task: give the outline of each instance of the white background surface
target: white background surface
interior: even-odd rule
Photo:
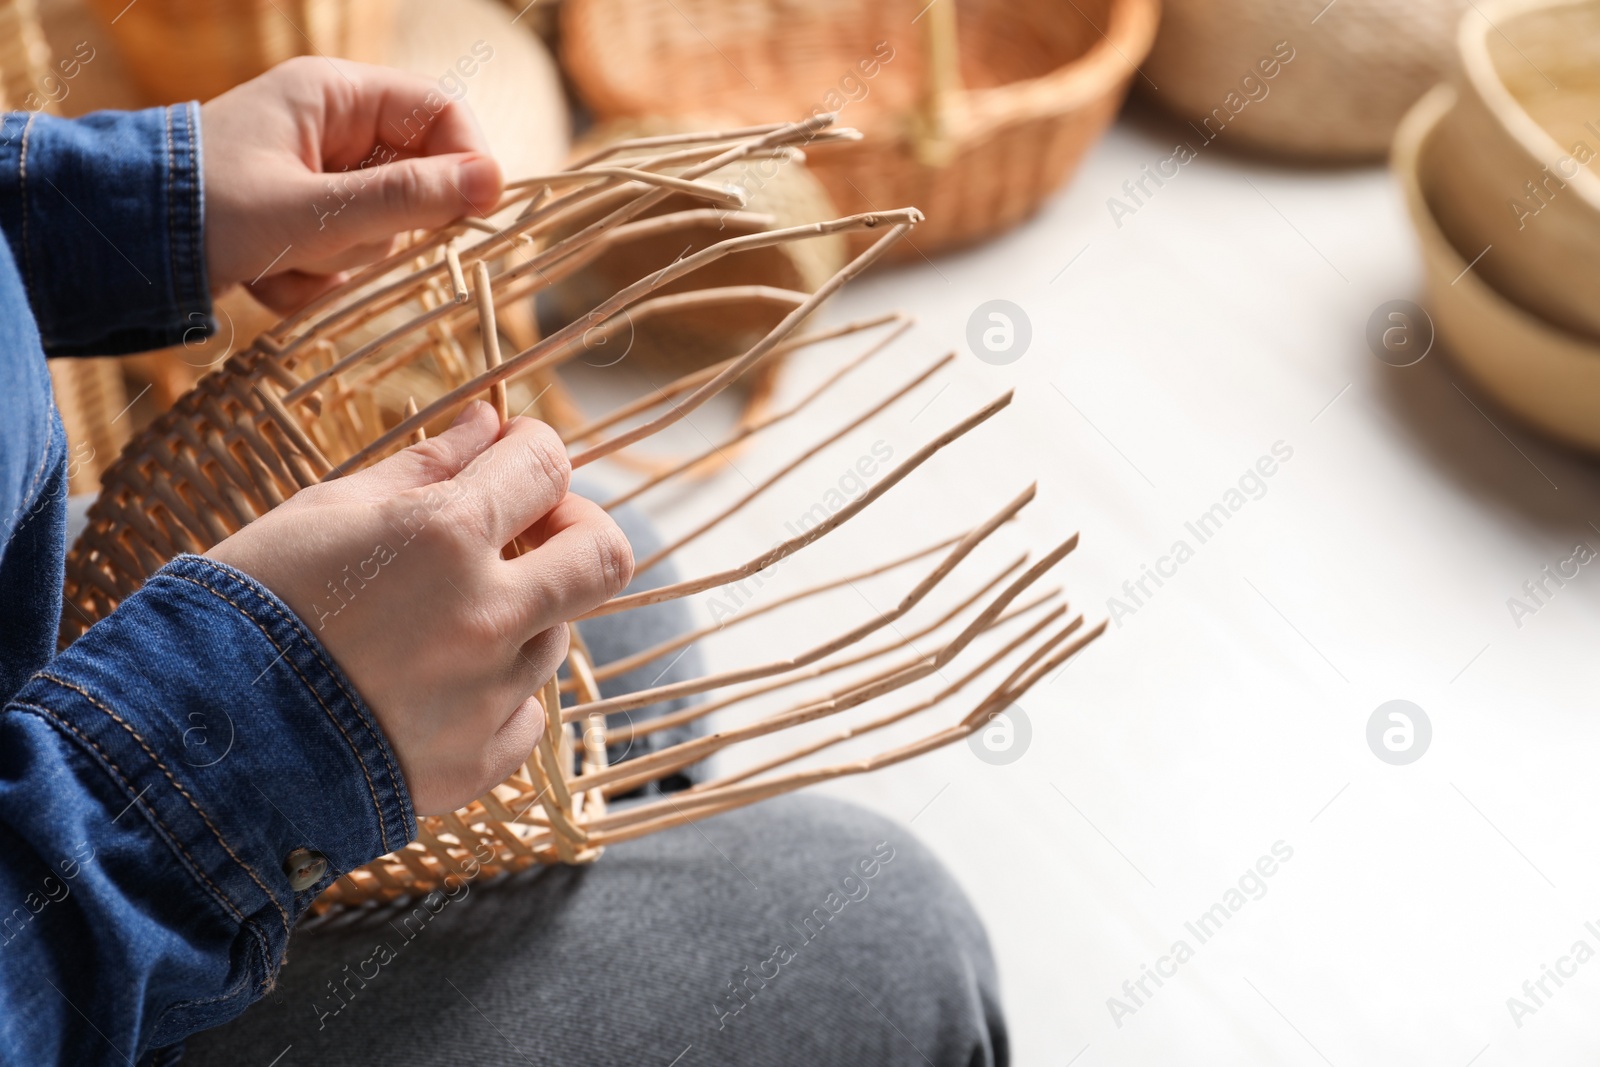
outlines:
[[[991,768],[961,744],[881,774],[828,787],[907,823],[944,858],[987,921],[1001,968],[1018,1064],[1564,1064],[1595,1060],[1600,960],[1590,962],[1516,1027],[1506,1002],[1581,939],[1600,951],[1600,871],[1594,846],[1599,742],[1593,695],[1600,567],[1587,567],[1518,628],[1506,605],[1527,580],[1600,539],[1596,470],[1585,461],[1539,442],[1473,389],[1439,350],[1405,370],[1379,363],[1363,341],[1368,315],[1391,298],[1420,299],[1420,265],[1396,187],[1383,169],[1289,170],[1208,149],[1118,229],[1105,201],[1178,138],[1162,119],[1134,113],[1091,152],[1073,183],[1024,228],[976,250],[860,279],[826,313],[834,323],[899,307],[920,320],[915,331],[800,425],[787,427],[702,487],[691,509],[659,499],[652,508],[670,532],[747,487],[945,349],[961,350],[955,370],[820,457],[680,559],[691,575],[723,567],[765,548],[879,438],[900,458],[999,391],[1017,389],[1014,408],[784,571],[771,590],[835,575],[957,532],[1037,477],[1041,496],[987,561],[1082,530],[1082,545],[1057,572],[1091,623],[1108,615],[1107,598],[1170,548],[1277,441],[1294,456],[1153,598],[1023,703],[1034,737],[1020,762]],[[820,637],[891,606],[912,579],[908,570],[785,617],[738,627],[703,643],[713,667],[729,667],[793,649],[800,631]],[[963,345],[968,314],[991,297],[1018,303],[1032,320],[1032,348],[1009,367],[983,365]],[[1422,706],[1434,725],[1431,749],[1409,767],[1381,763],[1365,743],[1366,721],[1379,704],[1400,697]],[[1185,930],[1280,840],[1294,856],[1204,945]],[[1106,1002],[1181,937],[1196,954],[1118,1027]],[[839,348],[791,363],[782,395],[793,399],[847,353]],[[893,737],[908,738],[959,718],[960,701]]]

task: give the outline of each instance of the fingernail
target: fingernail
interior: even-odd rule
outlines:
[[[501,170],[497,161],[487,156],[471,156],[458,165],[456,183],[462,194],[476,211],[482,214],[486,213],[498,202],[503,186]]]
[[[486,402],[480,399],[475,399],[464,406],[451,423],[451,429],[464,424],[470,421],[477,416],[479,408],[487,406]]]

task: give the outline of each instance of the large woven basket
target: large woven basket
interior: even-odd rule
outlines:
[[[1158,15],[1157,0],[965,0],[938,2],[839,0],[803,4],[776,0],[566,0],[562,21],[562,53],[567,70],[583,99],[602,117],[674,115],[742,122],[776,114],[800,116],[833,111],[868,135],[863,141],[808,150],[813,169],[842,211],[864,211],[896,203],[917,203],[928,215],[913,241],[891,254],[900,260],[981,240],[1026,219],[1066,178],[1113,117],[1154,36]]]
[[[1381,159],[1399,122],[1410,106],[1451,68],[1456,24],[1470,0],[1210,0],[1163,0],[1162,26],[1144,69],[1151,81],[1141,83],[1144,94],[1194,125],[1202,138],[1254,151],[1317,160]]]
[[[675,224],[674,216],[646,214],[672,194],[689,194],[738,214],[738,193],[702,178],[740,160],[827,136],[822,120],[763,127],[724,137],[625,143],[580,168],[514,185],[515,224],[499,228],[461,222],[431,233],[275,327],[212,374],[132,442],[110,472],[68,561],[63,642],[108,613],[174,554],[206,549],[304,487],[362,468],[449,421],[467,401],[485,396],[506,416],[509,389],[616,338],[628,324],[688,306],[781,305],[789,310],[749,349],[565,434],[575,470],[619,454],[680,421],[761,362],[788,352],[868,343],[792,406],[735,436],[748,437],[789,418],[822,421],[821,440],[765,476],[731,505],[707,505],[696,526],[637,564],[641,572],[735,516],[752,500],[891,405],[916,403],[954,358],[930,360],[889,393],[866,401],[837,384],[904,334],[910,324],[897,314],[798,333],[827,297],[899,242],[920,217],[914,209],[898,209],[728,238],[614,294],[588,318],[502,358],[496,314],[556,282],[605,248]],[[1005,409],[1010,394],[991,400],[876,474],[855,496],[814,505],[784,542],[752,530],[749,559],[669,586],[619,596],[584,618],[610,615],[730,586],[747,599],[738,615],[614,662],[596,663],[574,628],[567,678],[544,687],[545,734],[522,769],[455,814],[419,819],[419,840],[334,882],[317,908],[425,894],[456,879],[494,876],[539,863],[592,861],[605,846],[832,778],[874,770],[971,736],[1101,632],[1106,624],[1085,628],[1040,580],[1076,547],[1075,534],[1039,556],[993,560],[982,552],[1035,495],[1023,474],[1014,486],[976,485],[962,491],[980,513],[949,516],[953,528],[907,537],[916,524],[880,505],[895,485]],[[897,581],[905,593],[891,610],[813,615],[813,626],[785,613],[771,659],[684,681],[601,697],[599,685],[718,633],[856,582]],[[876,243],[812,293],[736,284],[662,294],[662,288],[721,260],[778,244],[861,230],[876,233]],[[870,509],[887,555],[866,564],[849,552],[827,582],[781,596],[760,591],[770,569],[799,551],[826,552],[819,542]],[[456,385],[444,376],[395,422],[376,409],[372,396],[384,380],[424,361],[471,366],[473,377]],[[720,776],[664,798],[615,807],[610,802],[714,755],[735,760]],[[724,716],[716,732],[612,764],[613,747],[715,712]],[[647,493],[736,441],[728,438],[602,505],[609,509]],[[671,698],[716,693],[715,698],[654,719],[632,714]],[[956,720],[925,734],[909,718],[957,700]],[[578,232],[556,240],[551,235],[604,203],[612,210]],[[811,758],[862,738],[869,744],[838,763]],[[369,324],[401,306],[412,311],[375,338]],[[812,637],[819,616],[838,629]],[[531,241],[531,259],[509,255]]]
[[[380,61],[389,37],[393,0],[135,0],[87,0],[115,36],[127,68],[153,104],[211,98],[289,58],[310,53],[368,61]]]

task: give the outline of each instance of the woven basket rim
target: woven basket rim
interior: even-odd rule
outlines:
[[[1528,344],[1517,352],[1518,375],[1524,374],[1529,348],[1546,370],[1566,367],[1571,374],[1600,368],[1600,345],[1539,317],[1508,298],[1474,272],[1464,270],[1468,262],[1440,224],[1424,187],[1421,158],[1428,142],[1454,106],[1460,106],[1455,88],[1443,83],[1424,95],[1403,118],[1392,141],[1391,168],[1399,185],[1430,276],[1429,287],[1434,289],[1433,275],[1458,278],[1460,283],[1442,287],[1457,303],[1477,305],[1481,311],[1509,323]],[[1524,396],[1507,396],[1503,384],[1488,380],[1480,356],[1461,351],[1467,346],[1451,345],[1451,355],[1472,374],[1473,380],[1540,432],[1590,453],[1600,450],[1600,437],[1586,436],[1573,426],[1590,424],[1576,418],[1571,425],[1558,414],[1536,410]],[[1441,315],[1440,334],[1444,340],[1446,316],[1438,306],[1430,309]]]
[[[1466,88],[1478,98],[1492,117],[1522,149],[1541,164],[1553,167],[1569,153],[1542,124],[1535,119],[1502,79],[1489,51],[1489,32],[1500,33],[1499,27],[1522,16],[1568,9],[1590,8],[1600,15],[1600,3],[1595,0],[1496,0],[1482,5],[1483,13],[1472,7],[1464,13],[1459,24],[1457,43]],[[1570,178],[1563,171],[1561,176],[1593,211],[1600,212],[1600,178],[1585,166],[1580,166]]]
[[[969,139],[975,127],[991,125],[1008,126],[1073,112],[1098,99],[1136,71],[1153,46],[1160,20],[1160,0],[1110,0],[1105,29],[1090,22],[1101,38],[1079,55],[1041,75],[985,88],[954,88],[944,95],[942,106],[954,121],[952,133],[957,139]],[[851,122],[878,143],[913,140],[910,118],[913,108],[894,112],[871,111],[852,117]],[[568,3],[560,11],[563,21],[579,18],[580,3]],[[715,113],[714,108],[700,106],[662,113],[680,115]]]

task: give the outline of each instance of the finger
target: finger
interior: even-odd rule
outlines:
[[[507,423],[498,440],[477,459],[455,476],[452,483],[457,489],[450,519],[464,529],[474,531],[486,546],[499,549],[551,511],[567,494],[571,470],[564,443],[552,428],[537,420],[518,417]]]
[[[555,675],[566,659],[569,648],[569,633],[566,624],[558,624],[541,631],[523,644],[518,669],[518,680],[523,692],[537,698],[541,689],[549,679]]]
[[[491,405],[479,400],[466,405],[445,432],[409,447],[351,476],[347,480],[386,493],[396,493],[452,479],[492,447],[499,435],[501,427],[497,413]]]
[[[322,155],[330,170],[359,166],[379,144],[391,148],[396,158],[459,153],[490,155],[490,148],[469,106],[442,93],[439,81],[387,67],[334,59],[333,64],[342,84],[329,83],[332,89],[323,116]]]
[[[340,202],[336,223],[343,245],[350,246],[386,241],[402,231],[443,226],[462,217],[488,215],[497,204],[504,184],[499,165],[491,156],[456,153],[385,162],[362,170],[358,182],[350,180],[348,198]]]
[[[302,271],[297,269],[277,273],[246,284],[246,288],[256,300],[271,310],[282,315],[290,314],[344,282],[347,278],[342,272],[328,273]]]
[[[296,267],[307,273],[333,274],[354,269],[383,259],[394,251],[397,242],[394,236],[359,244],[316,259],[299,261]]]
[[[575,618],[606,602],[626,587],[633,573],[633,552],[623,532],[599,505],[569,493],[544,521],[545,541],[536,549],[506,564],[517,587],[514,599],[524,613],[520,621],[523,632],[537,632],[555,624]]]
[[[486,792],[525,764],[542,737],[545,727],[545,718],[541,701],[536,695],[523,702],[486,744],[485,755],[491,770],[487,784],[479,793]]]

